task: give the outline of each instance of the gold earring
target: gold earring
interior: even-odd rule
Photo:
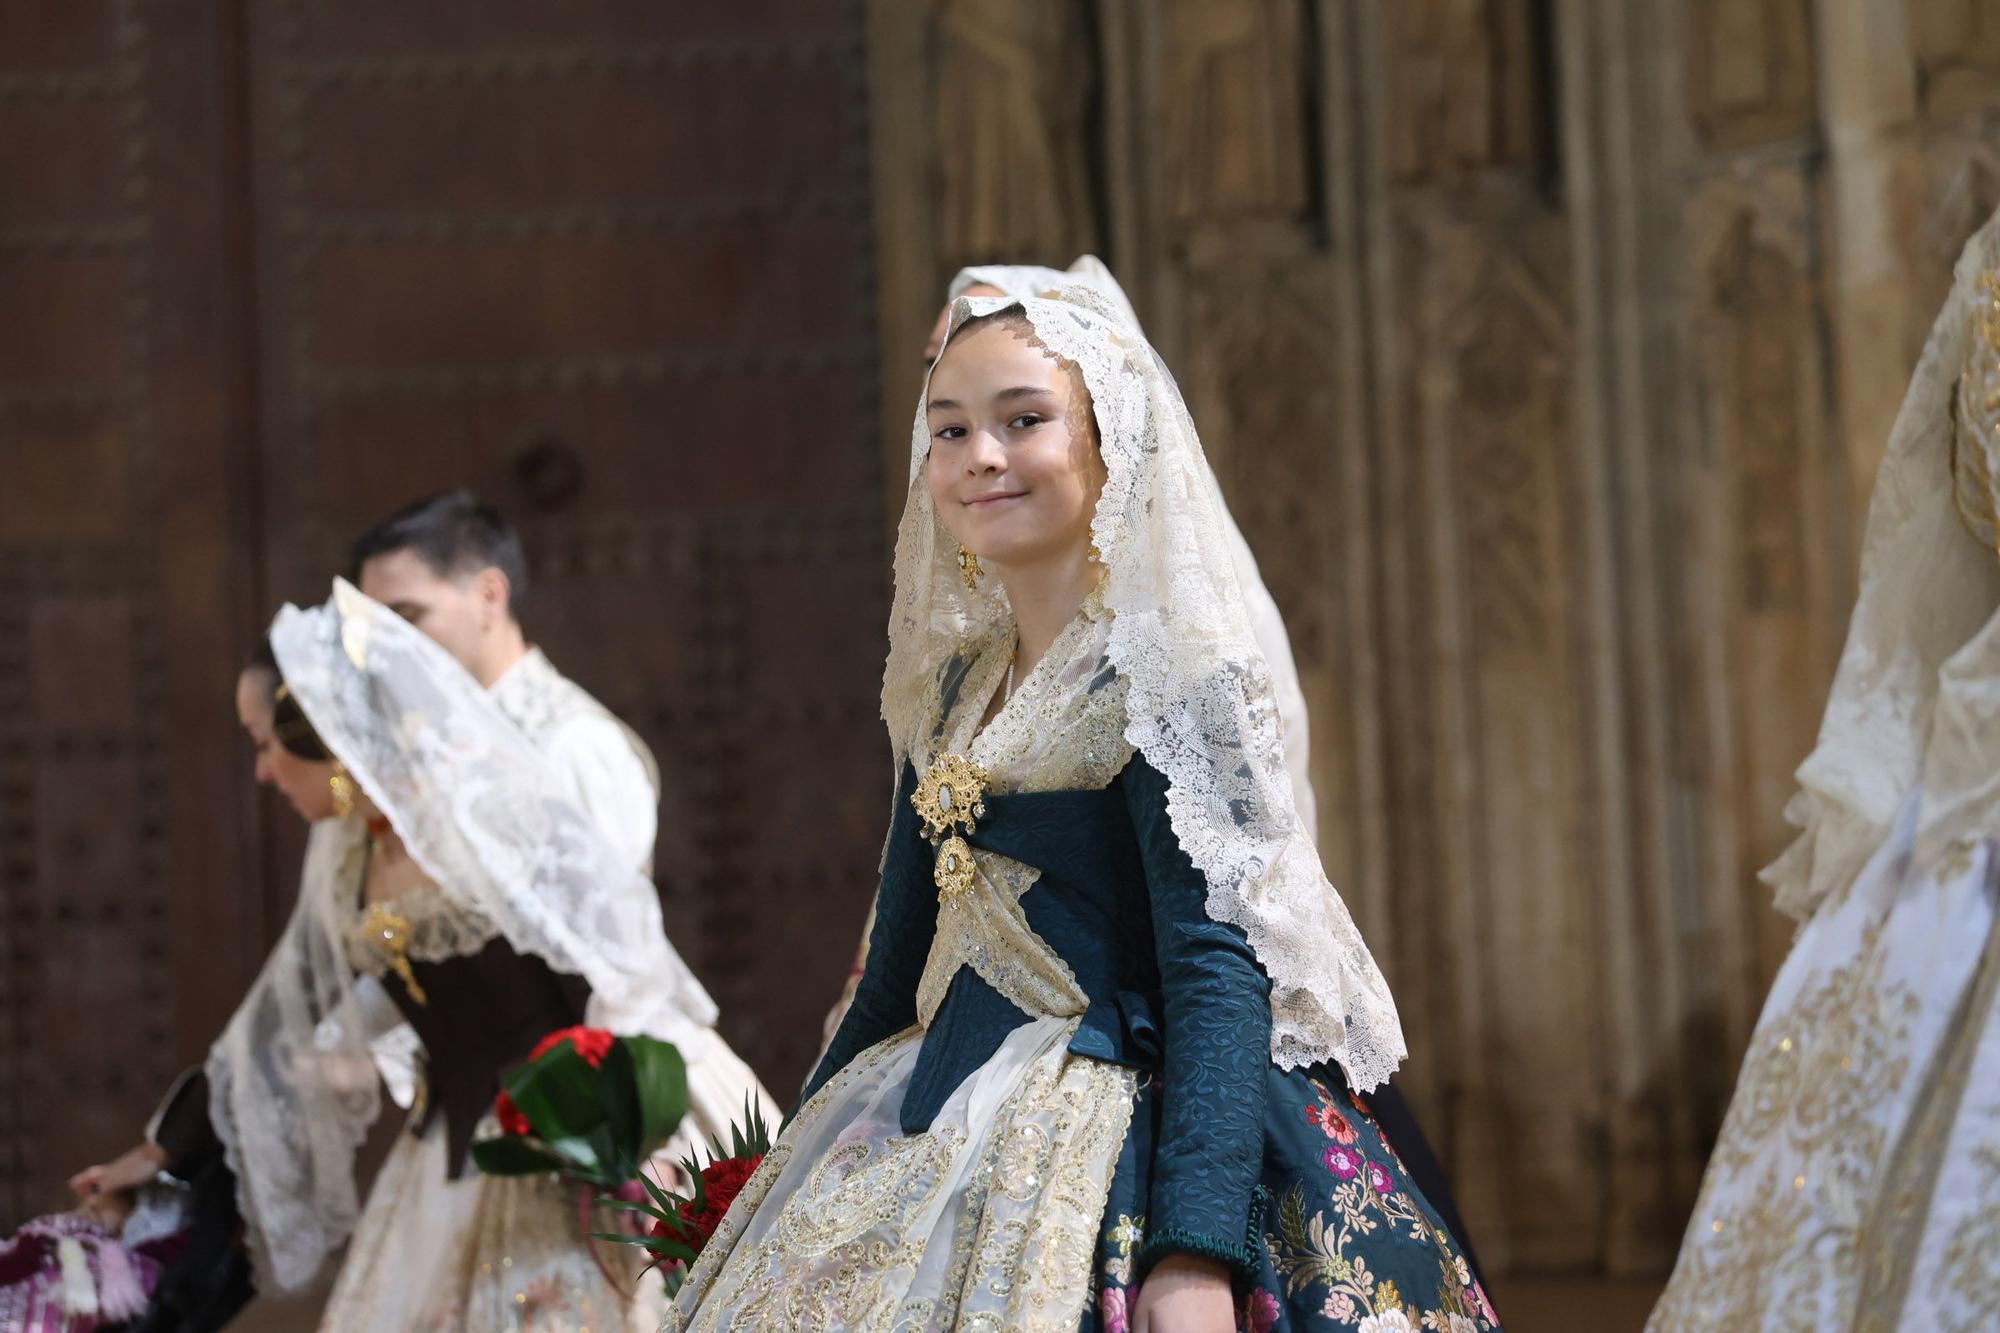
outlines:
[[[969,590],[977,592],[979,579],[983,577],[984,571],[977,556],[961,544],[958,549],[957,561],[961,576]]]
[[[328,782],[335,813],[338,818],[346,819],[353,813],[355,805],[355,786],[340,760],[335,760]]]

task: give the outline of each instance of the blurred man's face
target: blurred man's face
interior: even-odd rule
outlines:
[[[505,580],[496,570],[483,570],[461,575],[440,575],[417,551],[407,548],[375,556],[364,563],[360,572],[360,591],[389,607],[443,647],[478,678],[485,680],[489,640],[498,615],[505,615],[504,595],[496,606],[486,575],[493,575],[504,588]]]

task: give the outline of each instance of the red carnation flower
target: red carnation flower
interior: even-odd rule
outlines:
[[[594,1069],[599,1067],[617,1038],[607,1030],[576,1026],[550,1033],[535,1046],[529,1057],[530,1062],[538,1060],[564,1042],[570,1043],[587,1065]],[[525,1137],[533,1133],[531,1122],[518,1108],[504,1088],[496,1097],[494,1109],[501,1128],[506,1134]]]
[[[678,1210],[680,1225],[678,1239],[688,1242],[697,1252],[711,1239],[717,1227],[744,1185],[763,1160],[763,1154],[747,1158],[730,1158],[713,1162],[702,1170],[703,1206],[698,1208],[693,1199],[682,1203]],[[654,1235],[673,1236],[666,1223],[655,1223]]]
[[[617,1038],[607,1030],[576,1026],[551,1033],[540,1041],[530,1054],[530,1061],[537,1060],[565,1041],[569,1041],[585,1062],[593,1069],[599,1067]]]
[[[502,1090],[496,1099],[495,1112],[501,1129],[508,1135],[525,1137],[532,1133],[532,1126],[525,1114],[520,1111],[506,1091]]]

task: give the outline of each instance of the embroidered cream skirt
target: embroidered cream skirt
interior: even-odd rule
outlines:
[[[666,1322],[666,1329],[1074,1330],[1089,1297],[1093,1261],[1107,1192],[1130,1121],[1135,1082],[1133,1071],[1068,1053],[1076,1021],[1046,1018],[1016,1028],[991,1059],[956,1090],[924,1133],[904,1135],[898,1115],[922,1036],[914,1029],[874,1047],[831,1080],[800,1112],[748,1184],[692,1272]]]
[[[635,1298],[639,1251],[626,1246],[600,1245],[599,1254],[618,1285],[609,1282],[588,1248],[578,1210],[578,1186],[547,1177],[489,1178],[470,1168],[458,1181],[448,1180],[442,1120],[420,1138],[405,1136],[391,1151],[372,1189],[320,1326],[325,1333],[379,1333],[398,1331],[521,1330],[525,1333],[571,1333],[584,1328],[612,1333],[656,1327],[661,1298],[654,1276]]]
[[[1808,1330],[1989,1329],[2000,1316],[2000,938],[1994,899],[2000,876],[1992,840],[1926,854],[1913,844],[1915,802],[1847,893],[1829,898],[1801,930],[1760,1018],[1669,1287],[1649,1326],[1656,1333],[1709,1329]]]

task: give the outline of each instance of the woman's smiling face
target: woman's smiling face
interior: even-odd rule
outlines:
[[[1029,337],[1018,314],[974,326],[949,342],[931,377],[926,411],[930,442],[925,471],[933,502],[946,529],[966,548],[999,571],[1079,556],[1089,547],[1091,522],[1103,479],[1090,403],[1078,373]]]

